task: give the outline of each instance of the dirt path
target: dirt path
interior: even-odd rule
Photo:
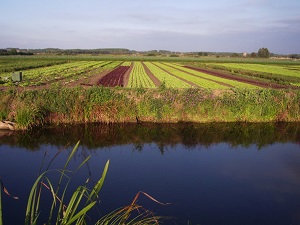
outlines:
[[[142,62],[142,66],[143,65],[145,71],[150,78],[157,87],[161,85],[161,81],[156,77],[155,77],[148,67],[143,63],[145,62]]]
[[[124,75],[124,81],[123,81],[124,83],[124,87],[127,87],[128,86],[129,78],[133,68],[134,64],[134,62],[132,62],[129,68]]]
[[[97,85],[97,82],[103,77],[111,71],[112,70],[108,70],[97,74],[95,74],[87,78],[80,79],[74,82],[72,82],[66,85],[66,87],[73,87],[81,85],[82,86],[92,86]]]

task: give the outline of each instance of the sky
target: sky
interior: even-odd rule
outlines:
[[[49,1],[41,0],[0,0],[0,48],[7,48],[11,47],[28,49],[47,48],[76,49],[121,48],[140,51],[155,50],[166,50],[184,52],[198,52],[202,51],[215,52],[257,52],[259,48],[266,47],[273,53],[283,54],[300,53],[300,0],[164,0],[53,0]]]

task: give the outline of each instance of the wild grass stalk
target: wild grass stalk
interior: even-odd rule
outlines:
[[[4,185],[0,176],[0,225],[3,225],[4,224],[3,221],[2,201],[2,192],[6,194],[8,196],[15,200],[18,200],[18,197],[12,196],[8,191]]]
[[[165,88],[161,88],[156,90],[144,89],[116,89],[100,87],[92,87],[88,89],[78,87],[76,88],[51,88],[43,90],[27,91],[20,93],[2,92],[0,102],[0,119],[5,120],[16,121],[20,128],[27,129],[37,125],[48,123],[51,124],[74,123],[92,123],[96,122],[105,123],[142,122],[163,122],[170,123],[182,121],[187,122],[230,122],[245,121],[249,122],[294,121],[300,121],[299,110],[299,104],[300,94],[299,90],[273,90],[269,89],[257,90],[251,90],[235,89],[223,91],[219,90],[206,90],[195,88],[180,90],[176,90]]]
[[[87,182],[83,185],[78,187],[73,193],[68,203],[66,203],[65,196],[68,191],[69,185],[73,176],[81,167],[87,163],[90,157],[88,157],[73,171],[68,170],[68,166],[76,151],[79,145],[79,141],[71,152],[62,170],[50,170],[48,169],[42,173],[40,175],[36,180],[29,195],[26,212],[25,225],[35,225],[38,221],[40,212],[41,192],[41,186],[46,187],[52,193],[52,201],[47,224],[55,224],[66,225],[75,223],[78,224],[86,224],[86,215],[89,210],[94,207],[97,202],[98,194],[101,189],[108,170],[109,160],[106,164],[101,177],[91,190],[87,187]],[[50,172],[60,172],[60,177],[56,188],[47,176]],[[59,197],[60,189],[62,189],[62,197]],[[67,182],[64,182],[65,178]]]
[[[95,183],[91,189],[88,187],[89,179],[82,185],[78,186],[71,196],[69,200],[66,199],[67,192],[69,195],[69,185],[76,172],[90,160],[90,156],[85,159],[74,171],[68,169],[70,162],[78,148],[80,142],[78,142],[73,149],[62,169],[52,170],[48,168],[55,158],[59,155],[61,151],[55,155],[48,165],[45,171],[40,173],[38,177],[35,181],[32,187],[28,198],[25,216],[25,225],[47,224],[66,225],[76,224],[77,225],[84,225],[88,224],[87,213],[93,209],[99,200],[99,193],[101,190],[108,171],[109,159],[106,163],[101,176],[99,180]],[[128,206],[116,210],[104,216],[97,221],[95,225],[122,224],[137,224],[142,225],[159,224],[162,217],[156,216],[152,213],[141,206],[137,204],[137,199],[141,193],[145,195],[154,202],[164,205],[146,193],[140,191],[135,197],[132,203]],[[51,207],[47,220],[49,221],[40,221],[45,220],[45,218],[40,218],[41,212],[46,209],[41,207],[42,197],[42,189],[45,188],[50,192],[52,197]],[[2,211],[2,192],[15,199],[19,199],[10,195],[0,179],[0,225],[4,225]],[[60,175],[58,182],[56,185],[51,180],[49,175],[53,173],[59,173]]]

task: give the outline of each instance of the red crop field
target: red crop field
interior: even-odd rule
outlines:
[[[123,87],[124,85],[124,76],[127,71],[130,67],[131,66],[119,66],[119,67],[110,72],[99,80],[97,83],[97,85],[101,85],[107,87],[112,87],[119,86]]]

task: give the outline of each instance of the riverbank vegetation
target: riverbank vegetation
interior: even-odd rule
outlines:
[[[162,205],[167,205],[158,201],[148,194],[144,192],[138,192],[129,206],[122,207],[105,215],[100,214],[91,216],[93,210],[98,207],[100,200],[99,194],[106,178],[109,165],[109,159],[106,163],[101,176],[94,181],[90,173],[87,180],[73,190],[71,183],[76,177],[79,170],[89,162],[91,156],[86,157],[81,164],[72,169],[71,160],[74,160],[79,145],[79,141],[75,146],[71,151],[65,163],[61,168],[53,169],[53,161],[59,157],[63,150],[56,153],[48,163],[46,159],[47,152],[45,153],[38,176],[33,185],[29,194],[25,215],[25,225],[48,224],[70,225],[73,224],[93,224],[97,225],[112,224],[136,224],[149,225],[160,224],[162,220],[167,219],[160,216],[156,216],[151,212],[147,210],[137,203],[139,195],[143,194],[150,200]],[[6,217],[3,213],[5,210],[5,205],[2,205],[2,195],[4,194],[16,200],[20,198],[10,195],[0,177],[0,225],[5,224]]]
[[[29,90],[11,89],[0,92],[0,120],[7,120],[16,122],[19,129],[27,129],[38,125],[51,124],[71,123],[73,124],[98,122],[103,123],[119,123],[132,122],[136,123],[149,122],[169,123],[188,122],[265,122],[282,121],[291,122],[300,121],[300,90],[285,90],[263,89],[256,90],[234,89],[222,91],[218,90],[208,90],[196,88],[186,89],[169,89],[162,85],[157,89],[148,89],[140,88],[136,89],[112,88],[107,88],[99,86],[85,88],[81,87],[67,88],[57,85],[48,89],[34,90]]]

